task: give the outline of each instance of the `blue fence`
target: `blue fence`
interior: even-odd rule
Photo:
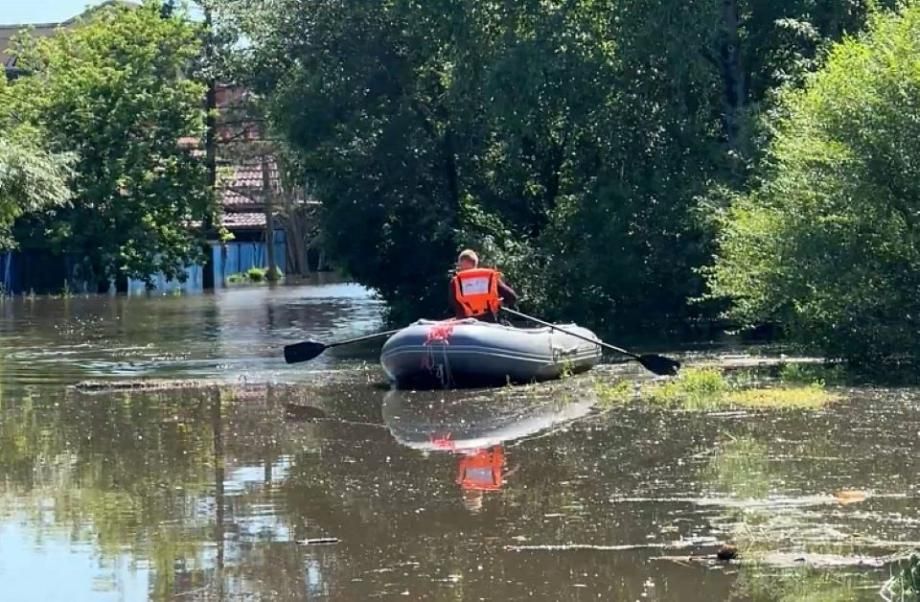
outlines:
[[[187,292],[199,292],[203,291],[204,270],[202,266],[198,265],[193,265],[185,269],[186,277],[185,283],[177,280],[169,280],[161,272],[153,276],[153,292],[166,294],[180,291]],[[143,294],[147,292],[146,284],[141,280],[129,280],[128,287],[128,294]]]
[[[212,247],[212,254],[215,278],[215,283],[223,283],[230,275],[242,273],[254,267],[261,268],[268,268],[267,251],[267,244],[263,242],[232,242],[224,245],[216,245]],[[284,232],[279,230],[275,234],[275,259],[278,267],[284,274],[286,271],[286,242],[284,236]]]
[[[81,292],[88,290],[84,284],[76,282],[74,278],[75,263],[72,258],[31,253],[5,252],[0,254],[0,292],[7,294],[19,294],[34,291],[39,293],[59,291],[66,279],[72,291]],[[212,253],[215,287],[223,287],[230,275],[244,272],[254,267],[267,268],[267,248],[265,242],[231,242],[212,246]],[[180,290],[184,292],[202,292],[204,283],[204,268],[198,264],[186,268],[186,281],[168,280],[161,273],[153,277],[154,293],[167,294]],[[285,274],[287,256],[286,243],[283,230],[277,230],[275,234],[275,258],[279,269]],[[140,280],[129,280],[128,285],[128,294],[141,294],[147,292],[146,284]]]
[[[8,293],[14,291],[13,271],[12,269],[14,256],[12,252],[7,252],[0,255],[0,292]]]

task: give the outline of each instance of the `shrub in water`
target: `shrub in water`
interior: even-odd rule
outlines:
[[[264,280],[267,273],[267,269],[263,268],[254,267],[247,270],[246,275],[250,281],[255,282],[261,282]]]

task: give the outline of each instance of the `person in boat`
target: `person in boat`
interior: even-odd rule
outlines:
[[[514,290],[504,282],[501,273],[494,269],[479,267],[479,257],[474,251],[468,249],[461,252],[458,258],[457,271],[449,285],[449,303],[457,319],[472,318],[488,322],[497,322],[499,310],[502,304],[514,305],[519,298]]]

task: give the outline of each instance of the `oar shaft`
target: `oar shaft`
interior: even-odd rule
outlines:
[[[601,346],[638,359],[637,355],[626,350],[596,339],[592,339],[586,336],[576,333],[539,319],[508,308],[503,306],[502,310],[513,315],[526,319],[576,338],[600,345]]]
[[[325,347],[330,348],[339,346],[383,337],[392,335],[403,329],[400,328],[358,337],[326,344]]]

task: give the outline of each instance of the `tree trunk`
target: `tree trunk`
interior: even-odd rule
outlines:
[[[278,272],[275,254],[275,245],[273,217],[273,198],[274,194],[272,188],[268,159],[266,155],[263,155],[261,161],[262,177],[263,201],[266,223],[265,228],[268,265],[268,272],[266,276],[267,280],[271,282],[278,280]]]
[[[309,268],[306,256],[305,240],[306,236],[305,215],[303,210],[299,210],[294,206],[292,194],[288,193],[284,197],[285,214],[287,218],[285,224],[287,256],[289,261],[288,272],[303,276],[307,275]]]

